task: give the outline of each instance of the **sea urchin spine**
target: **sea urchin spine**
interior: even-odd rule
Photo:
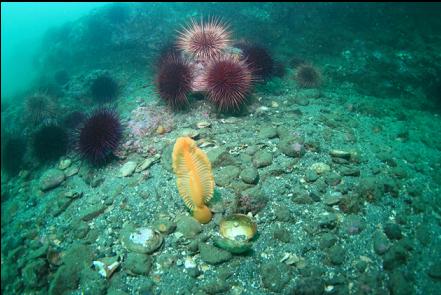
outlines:
[[[225,56],[213,60],[208,66],[205,74],[204,81],[209,100],[222,112],[237,111],[246,101],[246,97],[254,80],[248,65],[243,61],[233,56]]]
[[[104,163],[118,146],[122,138],[122,126],[116,112],[111,109],[104,108],[94,111],[79,129],[78,132],[78,150],[81,155],[91,163],[97,165]]]

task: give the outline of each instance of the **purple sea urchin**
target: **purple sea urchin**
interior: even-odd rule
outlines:
[[[78,150],[81,155],[91,163],[97,165],[104,163],[115,150],[118,146],[122,138],[122,127],[118,115],[114,110],[103,108],[95,111],[88,117],[78,131]]]
[[[193,76],[190,64],[184,59],[174,54],[172,54],[163,60],[160,66],[158,74],[156,78],[156,84],[157,90],[161,98],[169,105],[174,108],[179,108],[188,105],[187,95],[191,90]]]
[[[57,111],[57,106],[53,99],[49,96],[45,94],[36,94],[27,98],[25,102],[25,116],[28,122],[33,125],[37,125],[48,122],[56,117]]]
[[[265,79],[270,77],[273,73],[274,67],[274,61],[267,49],[261,46],[245,42],[236,45],[242,50],[242,59],[246,61],[249,65],[254,75],[261,79]]]
[[[100,103],[104,103],[109,102],[113,100],[117,97],[119,88],[117,82],[112,78],[110,76],[102,75],[93,80],[90,90],[93,98]]]
[[[320,86],[322,81],[322,78],[320,72],[313,66],[309,64],[302,64],[298,66],[297,71],[296,69],[295,79],[300,87],[307,88],[315,88]]]

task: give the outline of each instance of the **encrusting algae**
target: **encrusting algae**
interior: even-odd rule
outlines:
[[[174,147],[172,156],[173,162],[173,170],[177,177],[177,182],[178,190],[186,205],[193,213],[193,217],[201,223],[207,223],[212,219],[212,214],[210,210],[206,205],[212,197],[214,190],[214,179],[211,168],[211,164],[207,156],[196,144],[196,142],[189,137],[181,137],[176,140]]]

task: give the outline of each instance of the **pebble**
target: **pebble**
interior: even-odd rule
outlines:
[[[126,177],[130,176],[134,173],[137,166],[137,163],[133,161],[127,161],[120,169],[120,173],[122,177]]]
[[[298,158],[302,156],[305,152],[304,145],[299,141],[295,139],[281,139],[278,145],[278,148],[281,152],[287,156],[292,157]]]
[[[215,181],[216,185],[223,187],[227,186],[240,175],[240,171],[239,167],[238,167],[230,165],[219,169],[215,171]]]
[[[145,159],[145,160],[138,165],[135,170],[135,172],[140,172],[145,170],[151,167],[154,163],[158,162],[160,158],[160,154],[156,154],[154,157]]]
[[[176,222],[177,226],[176,231],[182,233],[184,237],[192,239],[202,231],[202,227],[200,223],[197,220],[190,216],[183,215],[176,218]]]
[[[270,152],[263,150],[260,151],[256,152],[253,158],[253,163],[256,168],[260,168],[265,167],[271,165],[273,160],[273,156]]]
[[[382,255],[387,252],[390,247],[390,243],[386,236],[383,232],[379,231],[376,231],[373,236],[372,238],[373,240],[373,246],[374,250],[378,255]]]
[[[259,137],[262,138],[272,139],[278,136],[277,129],[273,127],[265,127],[260,130]]]
[[[326,205],[331,206],[338,204],[342,198],[342,193],[338,192],[332,192],[327,195],[326,196],[323,201]]]
[[[200,255],[201,259],[206,263],[214,265],[220,264],[229,260],[232,258],[232,254],[229,252],[216,247],[215,246],[203,243],[199,244]]]
[[[355,177],[360,176],[360,169],[353,167],[343,167],[340,171],[342,175],[347,176],[353,176]]]
[[[69,168],[72,162],[70,159],[64,159],[60,161],[58,167],[60,170],[64,170],[68,168],[68,166]]]
[[[345,249],[339,245],[334,245],[329,249],[328,256],[330,260],[331,263],[335,265],[340,265],[344,262],[345,256]]]
[[[401,230],[398,224],[394,223],[386,223],[384,227],[384,231],[386,235],[389,239],[398,240],[402,238],[402,235]]]
[[[40,187],[42,191],[47,191],[56,187],[60,185],[65,179],[65,174],[61,170],[53,168],[48,170],[41,176],[40,181]]]
[[[351,153],[346,151],[338,150],[331,150],[329,153],[331,157],[342,158],[348,160],[350,160],[351,156]]]
[[[203,121],[199,122],[196,124],[197,128],[201,129],[203,128],[207,128],[211,126],[211,123],[207,121]]]
[[[184,137],[189,137],[193,139],[197,139],[198,138],[200,134],[198,130],[193,129],[189,128],[184,128],[179,132],[179,136]]]
[[[259,180],[259,177],[258,170],[252,167],[248,168],[246,168],[240,173],[240,177],[242,180],[244,182],[248,184],[257,184]]]
[[[355,235],[360,233],[365,228],[365,224],[363,220],[360,216],[356,215],[350,215],[345,218],[345,219],[343,223],[343,228],[344,232],[350,235]]]
[[[313,169],[309,169],[306,171],[305,178],[306,181],[312,183],[310,182],[315,182],[319,177],[318,173],[314,170]]]
[[[264,287],[269,290],[275,292],[279,293],[289,281],[291,279],[290,272],[290,266],[283,263],[274,262],[270,262],[262,265],[260,272],[262,275],[262,282]]]
[[[89,221],[93,219],[101,214],[105,211],[106,207],[105,205],[100,203],[100,204],[91,205],[80,213],[80,219],[84,221]]]
[[[127,258],[124,262],[124,267],[130,274],[139,275],[148,275],[150,271],[152,266],[153,260],[150,255],[143,254],[139,253],[130,253],[132,252],[128,253]]]
[[[334,229],[337,223],[337,218],[336,214],[330,213],[323,213],[325,214],[321,214],[318,223],[319,221],[319,225],[321,228]]]
[[[79,171],[79,167],[75,166],[72,166],[68,168],[65,171],[65,175],[66,177],[70,177],[77,174]]]
[[[330,166],[325,163],[321,162],[319,162],[312,164],[310,167],[310,169],[314,170],[316,173],[320,175],[326,173],[330,171]]]
[[[435,262],[429,267],[428,272],[427,272],[430,277],[439,281],[441,281],[441,264],[438,260],[438,262]]]

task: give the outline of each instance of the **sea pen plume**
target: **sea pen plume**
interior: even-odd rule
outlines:
[[[214,179],[211,168],[211,164],[207,156],[196,144],[190,137],[181,137],[176,140],[174,147],[172,156],[173,162],[173,170],[177,177],[177,184],[178,190],[186,205],[193,213],[193,217],[202,223],[207,223],[211,220],[212,216],[210,209],[206,205],[213,195],[214,187]]]

